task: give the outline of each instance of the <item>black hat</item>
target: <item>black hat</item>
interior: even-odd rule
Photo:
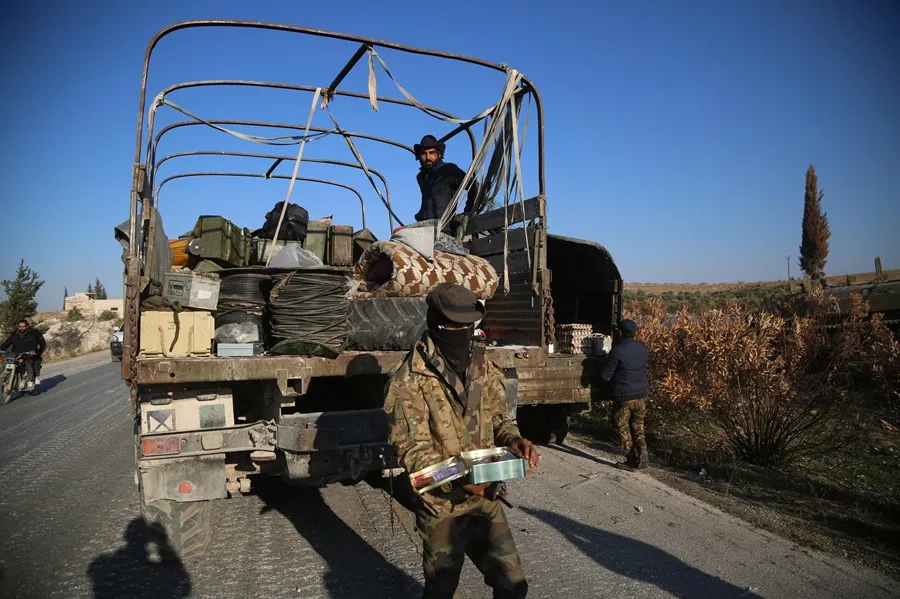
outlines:
[[[485,316],[486,311],[473,292],[459,285],[451,283],[440,283],[426,296],[426,303],[452,322],[462,324],[473,324]]]
[[[630,319],[625,319],[620,322],[618,326],[619,330],[628,335],[633,335],[638,329],[637,323]]]
[[[445,151],[445,143],[437,140],[435,136],[431,135],[425,135],[419,143],[414,145],[414,151],[417,157],[424,149],[437,148],[442,155]]]

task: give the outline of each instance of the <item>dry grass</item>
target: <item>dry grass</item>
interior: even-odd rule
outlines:
[[[681,312],[675,322],[663,322],[664,306],[661,297],[630,305],[630,316],[643,323],[638,335],[649,345],[652,386],[646,431],[656,477],[752,523],[807,545],[864,563],[895,576],[900,575],[900,355],[900,346],[879,315],[869,317],[865,303],[855,295],[849,316],[840,320],[834,300],[819,292],[788,301],[777,313],[747,310],[734,304],[693,317]],[[600,403],[577,422],[599,448],[615,452],[615,434],[609,422],[609,405]]]
[[[636,292],[643,291],[650,294],[675,293],[695,293],[702,294],[733,291],[744,291],[772,287],[788,288],[787,280],[770,281],[719,283],[652,283],[628,282],[624,284],[624,291]],[[857,285],[873,282],[876,277],[876,272],[867,272],[844,275],[833,275],[825,278],[826,285],[831,287],[849,284]],[[883,270],[882,275],[884,281],[895,281],[900,280],[900,269]],[[798,285],[797,278],[794,285]]]
[[[849,393],[863,388],[888,398],[900,377],[900,345],[878,314],[869,318],[867,304],[854,294],[848,319],[838,324],[839,311],[836,301],[817,289],[811,295],[794,298],[784,305],[782,314],[748,311],[735,302],[727,303],[724,308],[693,316],[683,309],[674,322],[666,322],[665,304],[658,297],[632,303],[627,315],[642,323],[639,336],[649,347],[653,408],[674,409],[714,425],[703,429],[716,448],[745,461],[763,465],[779,464],[839,446],[845,439],[833,425],[847,409]]]
[[[753,289],[761,287],[778,287],[789,288],[786,280],[780,281],[750,282],[720,283],[646,283],[632,282],[624,284],[624,290],[634,292],[643,291],[650,294],[661,294],[666,292],[679,293],[701,293],[699,294]]]

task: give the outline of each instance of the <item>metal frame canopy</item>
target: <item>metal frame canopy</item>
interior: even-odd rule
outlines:
[[[370,99],[366,94],[337,89],[353,68],[367,53],[379,48],[466,63],[509,74],[509,67],[470,56],[417,47],[355,35],[291,25],[253,21],[231,20],[189,20],[174,23],[159,30],[148,43],[143,62],[136,134],[135,154],[130,209],[131,239],[136,239],[138,231],[138,204],[153,198],[156,172],[165,159],[157,163],[156,150],[160,137],[167,131],[190,123],[180,123],[166,127],[154,136],[153,128],[156,109],[165,103],[165,96],[178,90],[203,86],[247,86],[312,92],[318,88],[275,82],[232,80],[214,80],[185,82],[170,86],[158,95],[149,113],[146,140],[144,131],[148,96],[147,86],[151,59],[154,49],[164,37],[181,30],[205,28],[226,28],[276,31],[345,41],[360,44],[350,59],[327,88],[321,88],[323,97],[328,101],[337,95],[362,99]],[[519,93],[530,95],[534,102],[536,114],[538,161],[538,192],[545,196],[544,146],[543,113],[540,95],[530,80],[522,76]],[[377,97],[378,101],[416,107],[441,116],[456,120],[460,124],[440,139],[445,141],[462,132],[466,132],[474,152],[475,140],[470,128],[484,116],[465,121],[439,109],[421,105],[404,92],[408,99]],[[319,134],[335,134],[374,140],[399,148],[410,149],[401,142],[336,129],[332,130],[318,130]],[[303,126],[246,121],[210,121],[209,125],[220,124],[249,125],[299,129]],[[130,254],[136,257],[139,253],[138,244],[131,244]],[[303,136],[293,136],[284,144],[299,143]],[[389,217],[393,216],[389,201],[382,197],[388,209]],[[203,124],[208,123],[194,116],[197,120],[189,124]],[[263,178],[281,178],[272,176],[270,170]]]

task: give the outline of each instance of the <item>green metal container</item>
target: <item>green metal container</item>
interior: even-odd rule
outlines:
[[[353,264],[357,263],[367,248],[378,239],[374,235],[370,230],[366,228],[359,231],[353,234]]]
[[[351,266],[353,263],[353,230],[352,226],[344,225],[332,225],[329,230],[328,235],[328,264],[335,266]]]
[[[212,215],[204,215],[199,217],[192,234],[193,240],[187,248],[190,253],[204,260],[211,260],[223,266],[230,267],[245,267],[250,264],[251,256],[251,243],[250,236],[241,229],[223,217]]]
[[[317,255],[323,264],[327,264],[326,258],[328,242],[329,225],[326,223],[315,221],[308,222],[307,235],[303,248]]]

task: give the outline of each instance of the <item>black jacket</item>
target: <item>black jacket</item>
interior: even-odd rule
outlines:
[[[606,363],[601,373],[603,379],[612,383],[612,394],[614,399],[621,402],[645,398],[649,393],[649,385],[646,367],[649,355],[646,345],[642,342],[630,337],[624,337],[611,349]]]
[[[465,172],[454,163],[446,162],[439,162],[429,169],[421,168],[416,178],[422,194],[422,202],[420,210],[415,216],[416,222],[440,218],[446,208],[465,177]],[[468,189],[468,195],[465,207],[465,212],[471,208],[476,198],[478,186],[473,177]]]
[[[23,334],[16,330],[0,345],[0,351],[5,351],[10,347],[13,353],[18,354],[35,351],[39,356],[43,353],[46,346],[45,340],[40,332],[33,328],[29,328]]]

